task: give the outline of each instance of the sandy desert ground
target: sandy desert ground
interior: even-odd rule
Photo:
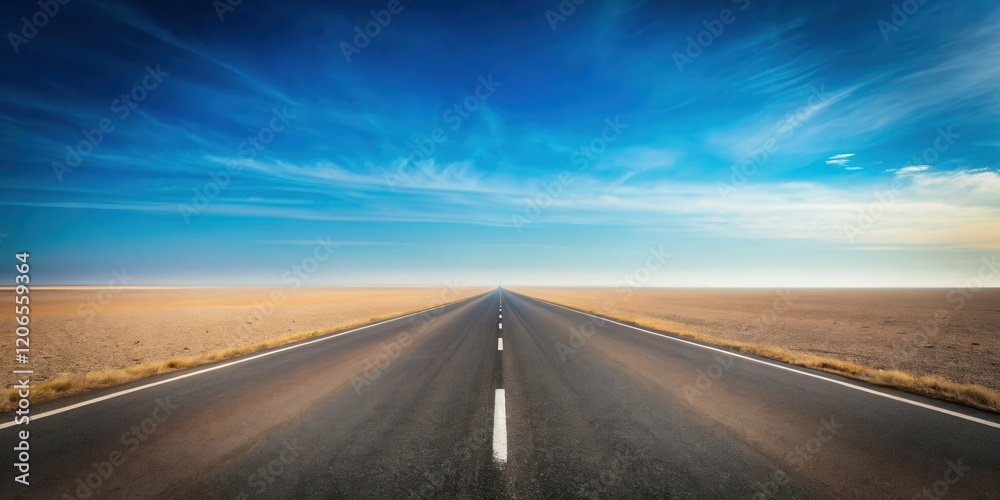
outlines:
[[[482,293],[485,289],[442,287],[355,288],[280,288],[258,287],[222,288],[126,288],[68,287],[36,288],[31,291],[31,363],[37,383],[65,375],[122,368],[240,346],[305,332],[338,329],[379,318],[427,308]],[[0,336],[0,352],[14,353],[13,335]],[[16,325],[11,315],[5,315],[0,322],[3,331],[12,332]],[[14,304],[13,290],[0,290],[0,302]],[[5,388],[11,385],[9,365],[14,360],[4,356]]]
[[[832,358],[884,370],[898,370],[916,375],[932,375],[961,383],[977,384],[1000,391],[1000,289],[981,289],[976,292],[941,289],[795,289],[773,290],[709,289],[634,289],[630,296],[627,289],[590,288],[521,288],[514,290],[530,296],[624,320],[653,326],[661,330],[778,347],[796,352]]]

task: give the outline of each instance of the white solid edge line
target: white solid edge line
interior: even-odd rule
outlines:
[[[96,398],[38,414],[30,417],[32,421],[125,395],[190,377],[213,371],[267,356],[309,345],[408,317],[420,314],[440,308],[461,303],[477,297],[473,296],[462,300],[411,313],[353,329],[274,350],[243,358],[219,365],[199,370],[156,382],[151,383],[109,394]],[[0,429],[4,429],[15,425],[15,421],[0,423]]]
[[[495,394],[494,422],[493,431],[493,456],[496,461],[500,463],[505,463],[507,459],[507,440],[504,389],[496,389]]]
[[[501,351],[503,350],[503,340],[502,338],[498,338],[498,350]]]
[[[667,339],[707,349],[750,361],[814,378],[864,392],[953,416],[992,427],[1000,429],[1000,423],[994,422],[969,415],[889,394],[842,381],[803,371],[787,366],[765,361],[716,347],[709,346],[648,330],[607,318],[538,299],[534,299],[541,302],[622,326]]]

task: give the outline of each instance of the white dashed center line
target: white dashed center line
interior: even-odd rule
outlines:
[[[505,393],[503,388],[495,388],[495,397],[493,431],[493,453],[494,461],[501,466],[507,462],[507,439],[506,416]],[[498,330],[502,331],[502,299],[498,314]],[[503,351],[503,337],[498,335],[497,342],[497,351]],[[499,387],[503,386],[502,370],[501,369],[499,380]]]
[[[507,437],[506,426],[505,403],[505,396],[504,389],[496,389],[495,394],[494,424],[493,433],[493,455],[495,460],[503,465],[507,460]]]

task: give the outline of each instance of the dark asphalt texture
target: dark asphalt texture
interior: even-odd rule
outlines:
[[[31,487],[13,482],[17,426],[0,429],[5,483],[0,498],[293,498],[297,499],[368,498],[1000,498],[1000,429],[830,382],[836,380],[994,422],[999,416],[797,368],[788,370],[648,333],[503,290],[503,330],[498,329],[500,289],[457,303],[228,366],[144,389],[31,422]],[[33,406],[35,414],[205,369],[201,367]],[[493,461],[494,390],[505,390],[508,456],[504,465]],[[503,336],[503,351],[497,351],[497,336]]]

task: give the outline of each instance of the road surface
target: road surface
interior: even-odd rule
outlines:
[[[1,419],[5,482],[0,498],[892,498],[1000,498],[1000,419],[995,415],[901,393],[630,327],[500,289],[492,292],[410,316],[245,357],[34,406],[30,432],[30,487],[13,482],[17,430],[9,413]]]

